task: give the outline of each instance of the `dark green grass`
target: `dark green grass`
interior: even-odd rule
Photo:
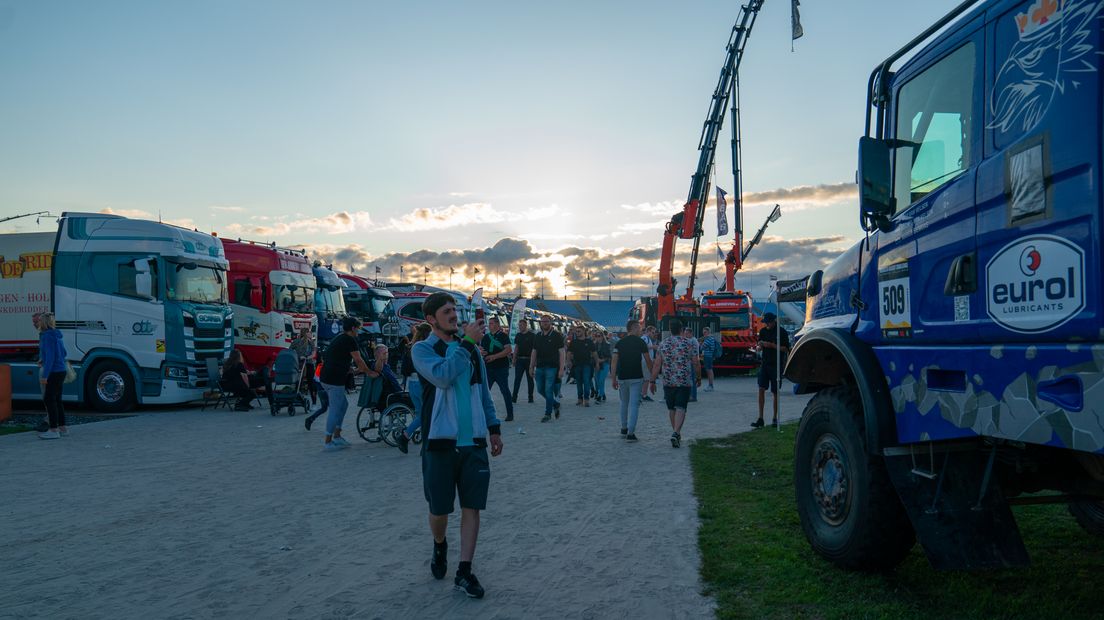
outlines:
[[[13,434],[15,433],[26,432],[34,430],[32,426],[16,425],[0,425],[0,435]]]
[[[1104,617],[1104,539],[1094,538],[1080,528],[1063,505],[1024,506],[1013,509],[1033,562],[1031,568],[980,572],[934,572],[918,545],[892,574],[863,574],[838,570],[814,553],[805,539],[796,513],[792,476],[792,462],[795,425],[785,425],[781,433],[767,429],[726,438],[694,442],[690,452],[700,515],[699,545],[702,553],[702,575],[707,594],[716,597],[719,618],[1061,618]]]

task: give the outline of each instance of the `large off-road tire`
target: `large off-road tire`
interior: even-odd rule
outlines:
[[[104,360],[96,363],[86,377],[85,388],[85,402],[99,411],[109,413],[120,413],[132,410],[136,403],[135,378],[125,364],[116,360]]]
[[[1071,502],[1068,506],[1068,510],[1082,528],[1087,532],[1096,536],[1104,536],[1104,501],[1079,501],[1077,502]]]
[[[915,543],[915,533],[889,477],[882,457],[869,455],[865,449],[861,400],[857,391],[848,387],[833,387],[817,393],[807,404],[797,433],[794,462],[794,478],[797,507],[805,536],[815,551],[836,565],[850,570],[879,571],[892,569],[902,561]]]

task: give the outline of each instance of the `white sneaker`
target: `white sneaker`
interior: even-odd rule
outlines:
[[[324,443],[324,448],[323,448],[325,452],[334,452],[339,451],[343,448],[341,445],[335,442]]]
[[[59,439],[61,436],[59,432],[55,431],[48,431],[37,434],[39,438],[44,440]]]
[[[333,437],[331,441],[335,444],[342,448],[347,448],[351,446],[349,442],[342,437]]]
[[[702,390],[705,392],[710,392],[714,391],[714,387],[712,386],[707,386]]]

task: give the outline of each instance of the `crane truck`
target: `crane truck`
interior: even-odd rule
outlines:
[[[869,78],[865,134],[859,141],[859,217],[866,237],[808,279],[805,322],[784,373],[809,400],[797,431],[793,471],[797,508],[805,536],[816,551],[839,566],[867,571],[897,566],[918,539],[934,568],[955,569],[1015,566],[1029,562],[1011,505],[1063,502],[1087,531],[1104,534],[1104,290],[1102,284],[1104,221],[1102,34],[1104,3],[1099,0],[971,0],[963,3],[874,68]]]
[[[143,404],[177,404],[199,399],[207,385],[206,358],[224,359],[233,347],[232,312],[227,299],[227,262],[221,241],[214,236],[161,223],[102,214],[68,212],[59,217],[57,232],[0,234],[1,273],[0,284],[0,359],[12,366],[12,399],[40,399],[41,395],[36,361],[38,342],[31,316],[52,310],[66,346],[69,361],[77,373],[77,380],[64,387],[63,400],[84,403],[104,412],[123,412]]]

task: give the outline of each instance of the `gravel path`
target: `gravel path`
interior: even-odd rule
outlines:
[[[504,425],[504,455],[492,461],[492,482],[473,569],[489,592],[483,601],[469,600],[450,586],[459,552],[458,512],[449,524],[450,576],[444,583],[433,580],[428,569],[430,546],[418,456],[350,436],[354,447],[337,453],[321,452],[321,424],[305,432],[301,417],[191,409],[149,414],[75,427],[67,439],[45,442],[28,433],[0,437],[0,523],[0,547],[5,585],[0,591],[0,617],[101,618],[285,617],[289,618],[458,617],[503,618],[700,618],[712,615],[713,601],[701,594],[696,509],[686,444],[694,439],[748,431],[756,407],[754,378],[718,379],[718,390],[691,404],[682,450],[671,448],[666,411],[660,402],[643,404],[637,444],[625,444],[619,433],[616,393],[605,405],[580,408],[566,398],[561,420],[541,425],[542,402],[518,405],[517,421]],[[783,420],[797,419],[806,398],[783,394]]]

